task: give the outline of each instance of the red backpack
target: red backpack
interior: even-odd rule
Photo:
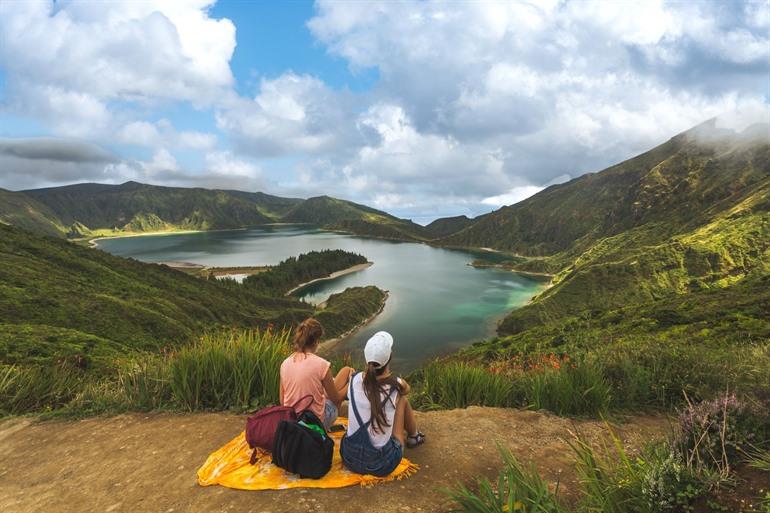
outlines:
[[[245,431],[245,437],[248,444],[253,449],[250,462],[253,466],[256,462],[256,449],[261,448],[270,452],[273,448],[275,433],[280,422],[284,420],[291,421],[297,421],[296,407],[300,402],[309,397],[312,401],[307,405],[308,409],[314,402],[312,395],[307,395],[296,402],[294,406],[274,406],[265,408],[256,412],[247,419]]]

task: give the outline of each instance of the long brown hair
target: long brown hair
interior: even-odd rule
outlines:
[[[324,331],[320,322],[313,318],[308,318],[299,324],[296,328],[293,343],[295,351],[305,353],[310,348],[314,347],[320,340]]]
[[[371,425],[375,433],[384,433],[384,427],[389,426],[381,398],[381,393],[389,394],[395,386],[398,390],[399,394],[403,393],[402,387],[396,376],[392,375],[378,381],[378,376],[382,375],[389,366],[389,362],[381,366],[377,366],[370,361],[367,366],[363,379],[363,386],[365,394],[369,401],[371,414]]]

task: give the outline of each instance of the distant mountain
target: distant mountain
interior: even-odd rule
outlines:
[[[492,247],[517,257],[511,268],[555,273],[553,285],[529,305],[512,313],[500,326],[501,333],[513,333],[583,311],[612,308],[654,300],[671,295],[732,284],[747,276],[770,272],[770,127],[764,125],[752,127],[740,135],[716,129],[713,121],[694,128],[641,155],[597,173],[588,174],[561,185],[555,185],[519,203],[475,219],[471,225],[439,241],[450,246]]]
[[[77,238],[159,231],[228,229],[255,226],[271,223],[308,223],[328,229],[345,231],[361,235],[406,240],[422,240],[431,238],[424,228],[408,220],[403,220],[364,205],[324,196],[307,199],[277,197],[260,192],[167,187],[128,182],[120,185],[88,183],[16,192],[3,191],[10,199],[0,207],[0,222],[17,225],[41,233]]]
[[[464,215],[459,216],[436,219],[425,227],[426,232],[433,238],[443,238],[458,232],[474,223],[474,220],[471,219]]]
[[[17,226],[30,231],[52,236],[61,236],[66,230],[54,212],[45,205],[24,193],[8,191],[0,188],[0,224],[8,224]]]
[[[294,207],[282,220],[286,222],[315,224],[330,229],[345,231],[366,236],[407,240],[421,240],[429,238],[423,227],[408,220],[404,220],[367,206],[326,196],[320,196],[309,199]]]
[[[127,182],[120,185],[90,184],[92,183],[23,191],[27,195],[50,208],[56,215],[62,224],[68,227],[77,224],[81,230],[86,228],[91,231],[106,230],[133,232],[158,231],[177,229],[201,230],[237,228],[273,222],[272,218],[260,212],[255,201],[238,197],[224,191],[165,187]]]

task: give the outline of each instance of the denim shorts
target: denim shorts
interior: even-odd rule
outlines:
[[[360,443],[360,438],[355,436],[342,438],[340,450],[343,462],[348,469],[356,473],[373,475],[379,477],[384,477],[392,473],[401,462],[403,455],[403,446],[394,436],[382,448],[375,448],[369,443]],[[364,436],[368,436],[368,432],[363,428]]]
[[[338,416],[338,410],[335,404],[326,398],[324,408],[324,417],[323,422],[324,428],[328,431],[333,424],[336,420]]]

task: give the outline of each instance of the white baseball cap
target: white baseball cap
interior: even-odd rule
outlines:
[[[367,363],[376,363],[378,367],[380,367],[388,363],[391,357],[392,347],[394,341],[392,336],[387,332],[381,331],[374,334],[367,342],[364,351],[365,358]]]

